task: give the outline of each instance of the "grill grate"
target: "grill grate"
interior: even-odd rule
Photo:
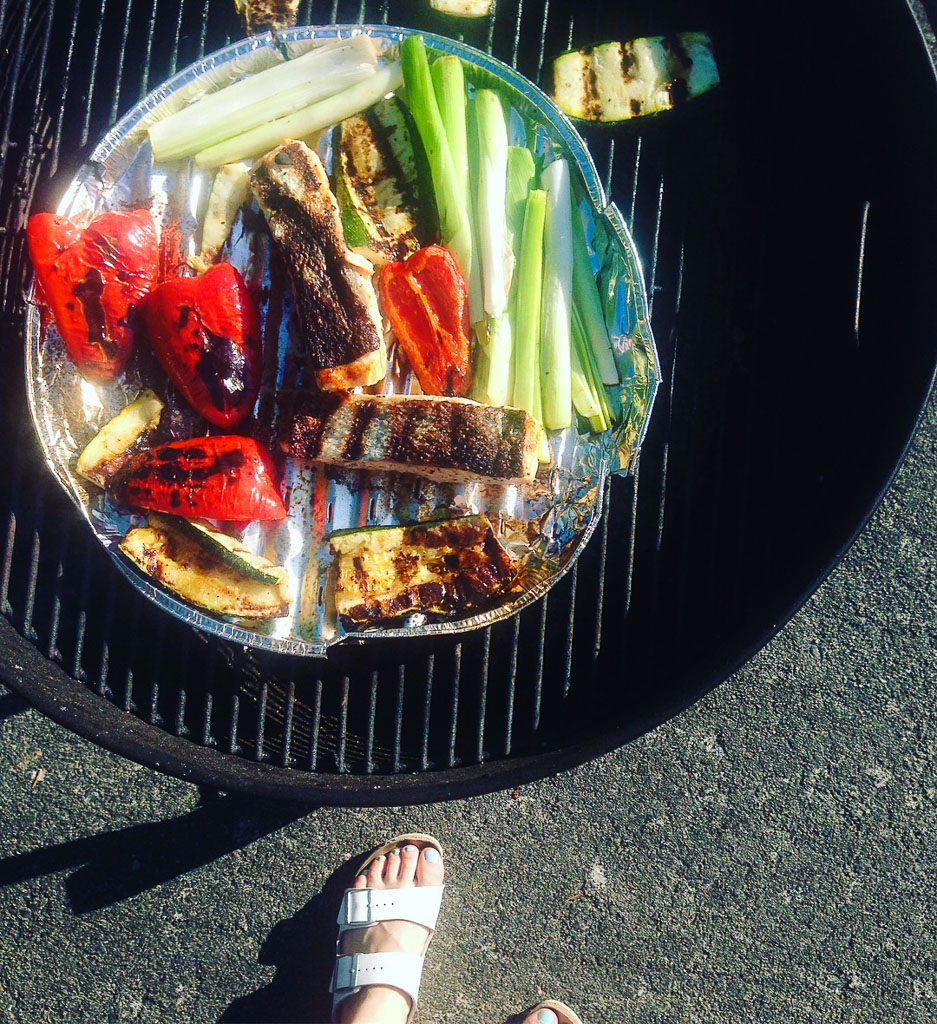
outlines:
[[[633,736],[719,679],[746,651],[761,643],[807,594],[868,513],[907,439],[933,367],[933,348],[900,342],[934,321],[934,297],[915,294],[896,312],[889,300],[896,282],[926,279],[937,267],[925,240],[937,227],[935,203],[918,199],[909,219],[896,184],[925,184],[937,164],[932,142],[918,139],[915,170],[874,160],[863,150],[864,128],[882,102],[881,152],[896,151],[912,116],[872,96],[834,123],[785,109],[785,90],[767,85],[761,68],[785,65],[796,82],[812,74],[808,56],[784,47],[809,5],[790,4],[766,37],[742,4],[666,2],[581,12],[572,3],[499,0],[481,23],[455,22],[404,1],[333,3],[305,0],[301,20],[400,22],[466,39],[543,83],[552,56],[568,46],[679,27],[711,27],[735,86],[690,112],[634,129],[586,132],[596,163],[634,232],[645,268],[665,382],[639,466],[632,479],[612,481],[604,496],[605,517],[574,569],[541,601],[511,620],[459,638],[383,642],[335,651],[325,663],[239,649],[188,629],[152,608],[111,566],[45,468],[25,410],[20,342],[6,344],[2,424],[11,454],[0,484],[0,607],[15,629],[91,694],[189,745],[233,756],[217,774],[219,784],[254,786],[249,761],[286,770],[278,785],[283,795],[303,795],[303,778],[327,778],[334,798],[389,801],[366,776],[423,775],[425,799],[505,781],[484,767],[508,759],[526,777],[585,756],[568,753],[581,741],[594,751]],[[242,35],[232,0],[0,0],[0,314],[7,339],[21,339],[24,283],[23,225],[30,209],[49,208],[102,131],[155,84],[204,53]],[[814,219],[822,230],[815,255],[806,257],[801,282],[829,296],[799,328],[811,350],[810,375],[841,379],[843,395],[818,401],[777,384],[806,369],[791,366],[790,328],[776,317],[798,248],[791,232]],[[844,52],[883,52],[895,39],[912,46],[913,23],[898,1],[884,14],[856,14]],[[891,337],[905,372],[878,402],[879,424],[860,416],[850,397],[882,374],[875,338]],[[931,71],[922,66],[889,95],[917,95],[934,107]],[[809,7],[812,25],[843,31],[833,14]],[[779,132],[794,128],[801,151],[778,150]],[[797,542],[784,527],[801,514]]]

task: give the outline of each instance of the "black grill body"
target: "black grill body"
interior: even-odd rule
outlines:
[[[0,315],[2,319],[4,470],[0,479],[0,677],[52,716],[113,750],[206,785],[314,802],[372,804],[435,800],[512,785],[576,764],[637,736],[707,692],[773,635],[836,563],[882,496],[908,444],[931,386],[937,353],[937,95],[923,7],[898,0],[841,13],[837,5],[794,1],[768,13],[733,0],[606,5],[496,0],[491,17],[472,24],[431,14],[427,2],[304,3],[300,22],[386,21],[453,35],[494,53],[549,89],[551,58],[570,45],[701,27],[714,34],[723,90],[659,120],[583,131],[611,194],[631,224],[645,267],[664,381],[636,473],[609,485],[603,522],[574,569],[544,599],[512,620],[465,636],[338,648],[324,661],[256,653],[207,638],[158,611],[122,579],[44,467],[26,412],[23,379],[24,223],[31,210],[50,209],[103,130],[151,88],[197,57],[243,35],[231,0],[0,0]]]

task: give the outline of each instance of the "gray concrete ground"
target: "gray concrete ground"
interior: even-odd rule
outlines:
[[[295,811],[206,794],[105,753],[3,695],[0,704],[0,814],[5,824],[0,855],[0,1019],[19,1022],[322,1020],[334,901],[347,876],[336,867],[382,838],[409,828],[429,829],[447,845],[450,886],[427,970],[421,1018],[430,1022],[500,1021],[544,993],[559,994],[579,1008],[587,1024],[649,1022],[932,1022],[937,1020],[937,796],[934,695],[937,408],[885,503],[838,571],[773,643],[704,702],[637,743],[567,775],[506,793],[420,809]]]

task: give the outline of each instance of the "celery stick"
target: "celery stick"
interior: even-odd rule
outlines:
[[[578,210],[574,205],[572,212],[573,244],[573,290],[574,312],[580,317],[584,338],[588,340],[601,376],[602,383],[611,386],[619,384],[619,376],[597,288],[597,282],[590,263],[585,236]]]
[[[363,34],[319,46],[303,55],[243,79],[204,97],[149,127],[148,133],[155,162],[162,162],[186,158],[201,150],[336,94],[373,74],[377,67],[377,50],[372,39]]]
[[[430,166],[439,217],[441,239],[444,246],[450,249],[468,284],[470,300],[473,275],[473,241],[466,190],[462,187],[454,165],[447,134],[438,105],[423,40],[421,36],[408,36],[401,45],[401,59],[407,91],[407,100]],[[472,316],[472,321],[477,323],[480,317]]]
[[[517,270],[517,290],[515,298],[515,316],[513,405],[526,411],[540,419],[537,411],[540,404],[540,371],[538,358],[542,287],[543,237],[546,201],[546,193],[541,190],[531,190],[528,196],[524,220],[519,263]]]
[[[479,242],[478,254],[481,265],[485,311],[494,318],[500,318],[505,312],[510,274],[510,255],[506,218],[507,130],[500,99],[492,90],[482,89],[477,92],[474,99],[478,144],[478,174],[474,189]]]
[[[573,258],[568,165],[565,160],[556,159],[541,173],[541,183],[547,190],[546,214],[544,229],[544,259],[541,316],[541,385],[544,425],[549,429],[565,429],[571,425],[571,399],[570,334]]]
[[[304,139],[324,128],[362,111],[389,93],[399,88],[403,81],[400,61],[379,69],[367,78],[347,89],[291,115],[274,120],[200,151],[195,156],[196,165],[201,169],[239,161],[264,154],[287,139]]]

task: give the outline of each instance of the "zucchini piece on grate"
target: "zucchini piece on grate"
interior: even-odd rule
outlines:
[[[495,537],[489,520],[483,514],[403,526],[375,527],[334,532],[330,540],[337,567],[334,607],[345,626],[371,625],[394,620],[415,612],[445,615],[461,614],[483,605],[512,582],[516,573],[508,555]]]
[[[247,577],[186,530],[180,529],[177,522],[169,517],[150,515],[150,525],[130,530],[120,544],[120,550],[149,577],[192,604],[219,615],[256,620],[278,618],[287,612],[288,600],[285,591],[285,572],[279,582],[271,584]]]
[[[430,7],[435,11],[459,17],[474,18],[487,16],[491,10],[492,0],[430,0]]]
[[[419,248],[417,202],[407,179],[407,171],[415,176],[412,146],[409,150],[409,160],[399,161],[380,121],[370,112],[345,119],[339,126],[338,162],[336,190],[346,245],[378,266],[401,260]],[[402,155],[407,149],[397,133],[395,144]],[[401,120],[400,131],[406,130]]]
[[[645,37],[622,43],[610,42],[563,54],[554,61],[554,98],[560,108],[571,117],[594,121],[613,122],[659,113],[671,109],[716,87],[720,81],[713,53],[712,41],[706,33],[686,32],[674,35]]]
[[[96,436],[88,443],[79,456],[76,466],[77,473],[103,489],[110,479],[136,447],[147,439],[159,423],[164,404],[152,390],[147,389],[103,426]]]

